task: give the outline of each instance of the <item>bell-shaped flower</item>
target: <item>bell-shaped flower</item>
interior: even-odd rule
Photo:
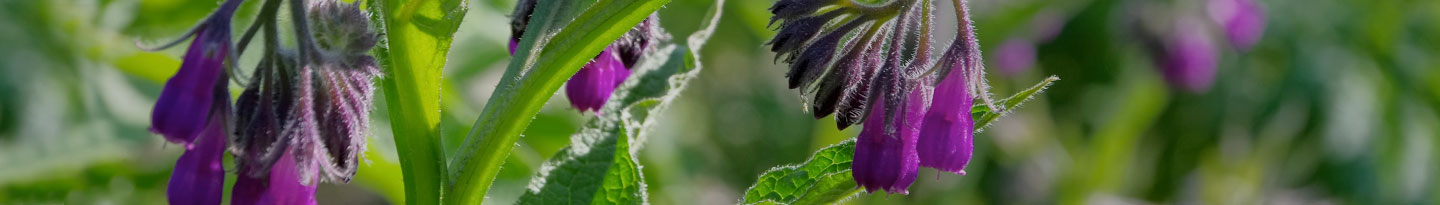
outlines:
[[[567,83],[565,87],[567,97],[573,107],[582,111],[599,111],[614,90],[630,75],[630,71],[623,63],[612,47],[604,50],[594,59],[577,72]]]
[[[229,57],[232,46],[231,39],[231,18],[237,8],[243,0],[228,0],[185,37],[194,37],[183,58],[181,66],[177,73],[167,81],[152,113],[152,123],[150,131],[162,135],[170,142],[190,145],[208,125],[212,109],[224,109],[216,106],[217,96],[230,96],[222,84],[227,83],[225,62]],[[182,40],[157,48],[162,49],[178,44]],[[216,92],[227,92],[226,94],[216,94]]]
[[[177,161],[173,170],[167,190],[167,196],[170,204],[220,204],[224,188],[226,173],[223,164],[226,142],[225,115],[224,111],[217,110],[209,112],[205,127],[194,140],[192,144],[185,146],[186,151]],[[228,102],[228,97],[220,99]]]
[[[923,124],[922,118],[925,114],[927,94],[923,89],[915,89],[908,95],[899,95],[907,98],[901,110],[887,110],[885,96],[874,101],[869,116],[865,118],[864,128],[857,138],[852,166],[852,175],[858,184],[870,192],[878,190],[884,190],[893,193],[907,194],[909,186],[913,183],[918,174],[918,168],[921,162],[917,150],[917,145]],[[886,123],[886,112],[899,116],[890,123]]]
[[[235,11],[243,0],[227,0],[213,13],[187,35],[194,37],[185,55],[179,71],[167,81],[153,110],[151,131],[164,136],[167,141],[184,145],[185,152],[177,161],[167,189],[167,196],[170,204],[219,204],[223,193],[225,173],[223,163],[225,150],[230,96],[226,86],[228,80],[226,63],[231,51],[230,22]],[[185,41],[182,39],[155,49],[164,49]]]
[[[316,163],[312,161],[297,161],[288,148],[268,171],[267,177],[257,177],[241,173],[232,189],[232,205],[278,204],[311,205],[316,205],[315,192],[318,185],[314,180],[302,182],[300,163]],[[253,172],[251,167],[241,167],[239,172],[244,173]]]
[[[932,105],[924,115],[924,119],[919,138],[918,151],[921,166],[929,167],[948,172],[964,174],[964,169],[971,157],[973,150],[974,122],[971,112],[974,99],[967,90],[967,81],[962,72],[952,72],[933,89]],[[969,60],[955,62],[954,66],[959,67],[966,65]]]

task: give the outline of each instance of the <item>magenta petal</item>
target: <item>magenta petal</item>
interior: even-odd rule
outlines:
[[[894,193],[907,194],[908,189],[918,174],[918,166],[919,160],[916,149],[918,129],[921,125],[920,117],[924,111],[925,106],[922,98],[921,91],[917,89],[910,94],[911,100],[905,108],[905,114],[903,120],[896,121],[898,127],[895,133],[900,136],[886,135],[885,124],[884,97],[873,101],[874,105],[864,124],[864,128],[857,138],[852,167],[852,175],[858,184],[871,192],[879,189]]]
[[[216,114],[210,119],[208,124],[196,141],[195,146],[188,146],[185,152],[177,161],[171,177],[167,193],[170,204],[220,204],[224,187],[225,171],[223,167],[223,158],[226,148],[226,133],[222,114]]]
[[[624,66],[618,55],[613,52],[613,48],[606,48],[593,60],[577,72],[566,84],[566,94],[569,99],[572,106],[582,111],[598,111],[608,99],[617,86],[625,80],[630,75],[630,71]]]
[[[966,82],[962,72],[951,72],[940,84],[936,86],[931,107],[925,115],[919,138],[918,152],[921,166],[930,167],[943,171],[961,174],[971,158],[973,149],[974,122],[971,112],[973,99],[966,90]]]
[[[243,174],[239,175],[232,191],[232,205],[252,205],[257,204],[272,205],[276,204],[297,205],[315,205],[316,201],[314,196],[317,186],[317,182],[311,182],[309,186],[302,184],[295,157],[287,150],[280,159],[276,161],[267,177],[258,178]],[[241,167],[241,173],[247,173],[246,167]]]
[[[207,117],[212,109],[216,84],[220,83],[224,59],[228,52],[228,44],[212,39],[216,35],[207,35],[208,30],[203,29],[196,33],[196,37],[185,55],[180,69],[166,84],[158,100],[152,113],[152,124],[151,131],[165,136],[167,140],[175,143],[190,144],[207,123]]]
[[[512,41],[509,41],[509,51],[512,56],[513,56],[516,50],[517,48],[518,50],[518,42],[514,40],[510,40]]]

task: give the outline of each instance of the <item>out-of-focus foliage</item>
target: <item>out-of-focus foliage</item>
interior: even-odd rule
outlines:
[[[1208,22],[1206,0],[1089,0],[1067,1],[1019,0],[969,0],[997,94],[1014,93],[1051,74],[1064,78],[1038,98],[976,135],[976,155],[964,176],[923,171],[908,195],[863,194],[844,203],[1142,203],[1270,204],[1285,203],[1433,204],[1440,199],[1440,91],[1440,12],[1440,0],[1257,0],[1268,16],[1264,36],[1246,52],[1220,45],[1215,84],[1205,93],[1190,93],[1168,86],[1135,33],[1135,19],[1195,14]],[[149,112],[164,80],[178,68],[181,51],[139,52],[133,42],[155,43],[175,37],[216,6],[218,1],[172,0],[0,0],[0,6],[0,140],[0,204],[47,202],[145,204],[162,203],[169,170],[182,150],[147,132]],[[770,167],[804,162],[812,152],[855,136],[859,128],[836,131],[830,119],[812,120],[795,91],[784,89],[784,69],[762,45],[774,32],[766,28],[771,0],[731,0],[710,45],[700,51],[705,68],[661,118],[635,157],[641,164],[652,204],[733,204],[740,201],[746,188]],[[447,157],[454,155],[507,64],[508,16],[513,0],[473,0],[453,42],[442,80],[440,132]],[[567,106],[558,92],[531,123],[502,168],[487,201],[502,204],[516,202],[540,164],[566,145],[585,117]],[[353,185],[324,185],[319,189],[321,204],[381,203],[398,198],[400,178],[385,104],[381,101],[372,115],[372,150]],[[714,2],[702,0],[675,0],[659,11],[662,25],[677,36],[687,36]],[[1030,69],[1013,73],[995,72],[1000,45],[1017,36],[1048,36],[1052,39],[1035,40],[1035,62]],[[937,1],[937,42],[949,42],[954,23],[947,1]],[[248,25],[260,1],[248,1],[237,14],[237,26]],[[253,65],[256,59],[241,59],[241,65]]]

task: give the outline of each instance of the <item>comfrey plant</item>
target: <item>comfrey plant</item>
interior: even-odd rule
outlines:
[[[956,14],[961,23],[958,38],[938,60],[930,61],[931,2],[923,0],[899,0],[876,4],[853,1],[786,0],[778,2],[770,10],[776,15],[771,21],[781,21],[779,32],[770,43],[779,57],[790,64],[789,86],[800,90],[810,96],[811,110],[818,119],[834,113],[840,130],[863,120],[864,129],[857,138],[852,169],[855,181],[868,191],[885,190],[894,193],[905,193],[916,177],[920,165],[961,175],[971,156],[974,124],[971,114],[972,101],[976,98],[988,100],[979,49],[969,18],[967,7],[961,2],[957,2]]]
[[[954,12],[959,20],[957,38],[938,59],[931,56],[933,2],[929,0],[895,0],[880,2],[849,0],[780,0],[771,8],[773,25],[778,22],[777,34],[769,43],[778,60],[789,63],[788,86],[800,90],[816,119],[834,114],[839,130],[863,122],[864,128],[853,143],[847,142],[820,151],[809,161],[801,165],[778,168],[767,173],[746,194],[745,203],[798,203],[832,202],[849,195],[838,180],[848,175],[857,186],[871,192],[879,190],[904,194],[917,177],[918,168],[922,166],[962,175],[972,155],[975,130],[1005,113],[1005,106],[1014,107],[1053,81],[1053,77],[1037,86],[999,104],[989,98],[988,87],[983,79],[984,63],[965,2],[956,0]],[[851,161],[840,160],[848,154]]]
[[[315,204],[314,193],[318,182],[348,183],[358,167],[358,153],[363,152],[373,91],[372,80],[380,75],[375,59],[367,54],[376,43],[376,34],[370,27],[368,16],[356,5],[327,0],[289,0],[297,46],[291,47],[281,46],[276,19],[282,0],[267,0],[255,22],[236,45],[231,42],[230,20],[241,0],[226,0],[218,10],[187,35],[196,37],[186,54],[179,72],[167,82],[152,116],[152,132],[165,136],[167,140],[185,145],[186,153],[177,161],[167,193],[171,204],[220,204],[225,176],[223,153],[228,150],[234,157],[238,176],[232,191],[231,204]],[[232,108],[227,87],[231,73],[236,73],[236,58],[257,32],[263,32],[266,40],[261,59]]]

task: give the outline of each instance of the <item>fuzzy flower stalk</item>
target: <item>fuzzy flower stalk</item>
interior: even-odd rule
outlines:
[[[219,9],[187,36],[195,36],[179,72],[167,82],[152,116],[152,132],[162,135],[169,141],[185,145],[186,152],[177,162],[167,194],[171,204],[221,204],[227,170],[234,170],[238,176],[231,193],[231,204],[315,204],[314,193],[319,182],[347,183],[355,173],[364,144],[373,93],[373,79],[381,75],[374,58],[368,55],[377,38],[368,21],[368,16],[355,5],[328,0],[289,0],[292,15],[302,17],[293,22],[297,45],[293,48],[280,45],[276,19],[282,0],[266,0],[255,22],[236,45],[230,41],[230,18],[243,0],[226,0]],[[266,40],[260,63],[242,84],[246,88],[232,104],[228,90],[229,74],[237,72],[234,60],[257,32],[263,32]],[[227,151],[234,156],[236,169],[226,169],[222,158]]]
[[[896,0],[880,3],[868,3],[849,0],[781,0],[771,7],[773,27],[778,21],[777,34],[768,44],[777,55],[777,60],[790,64],[787,76],[789,88],[800,90],[816,119],[834,115],[840,130],[861,122],[865,126],[857,138],[851,172],[858,185],[871,192],[882,190],[894,193],[907,193],[916,176],[920,166],[963,175],[973,150],[974,120],[971,115],[971,106],[977,99],[993,108],[983,77],[982,58],[965,2],[956,1],[955,13],[960,21],[957,38],[937,60],[931,57],[933,6],[930,0]]]

